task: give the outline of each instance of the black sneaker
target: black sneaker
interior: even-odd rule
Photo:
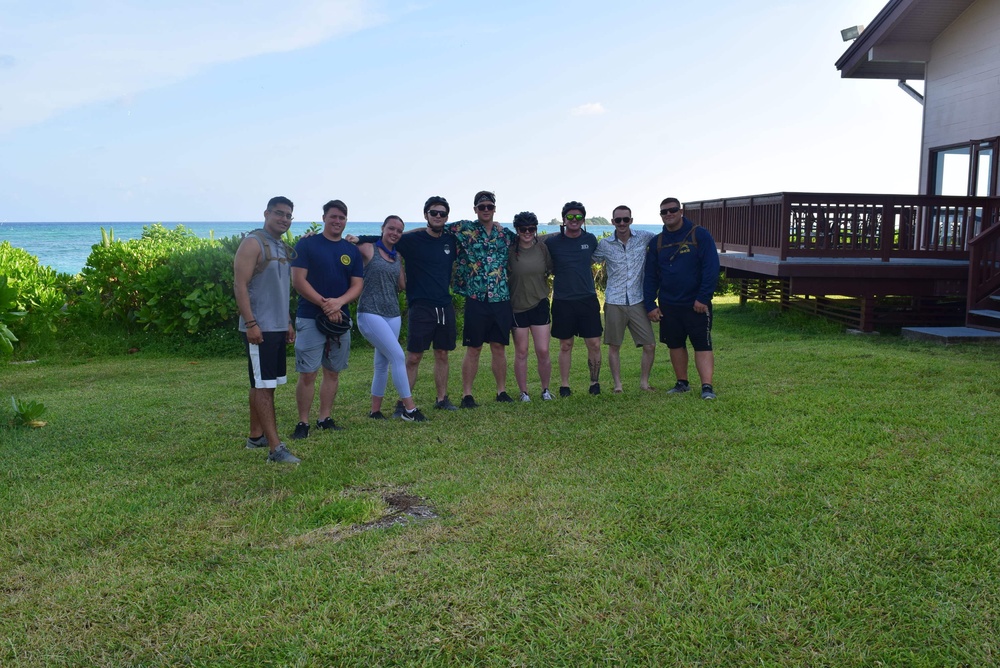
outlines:
[[[454,406],[450,401],[446,394],[443,399],[434,403],[434,409],[453,411],[458,410],[458,407]]]
[[[570,388],[567,386],[561,386],[559,389],[559,397],[564,398],[571,396],[572,393]]]
[[[426,418],[418,408],[415,408],[411,411],[404,411],[401,417],[402,421],[413,422],[423,422],[428,420]]]
[[[592,383],[589,388],[589,394],[594,395],[599,395],[601,392],[600,383]]]
[[[462,400],[460,404],[460,408],[465,409],[470,409],[475,408],[479,406],[475,401],[472,395],[465,395]]]
[[[717,398],[715,393],[711,384],[702,384],[701,397],[704,400],[713,400]]]
[[[372,419],[379,420],[385,420],[387,419],[380,411],[370,412],[368,417]]]
[[[304,439],[308,437],[310,427],[308,423],[302,422],[298,422],[290,439],[300,440],[298,439]]]
[[[394,419],[401,418],[404,412],[405,412],[405,408],[401,400],[397,401],[397,402],[391,417]]]
[[[500,403],[513,403],[513,399],[510,397],[506,391],[498,393],[495,400]]]
[[[329,417],[321,421],[317,421],[317,427],[324,430],[343,430],[344,428],[336,425],[334,421],[331,417]]]
[[[668,394],[681,393],[689,392],[692,389],[687,381],[682,381],[678,380],[674,387],[667,391]]]

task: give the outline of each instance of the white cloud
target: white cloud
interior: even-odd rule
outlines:
[[[288,0],[280,5],[262,0],[202,2],[148,3],[138,0],[101,0],[69,6],[61,13],[33,13],[14,14],[13,9],[0,16],[0,41],[6,53],[0,56],[0,85],[5,92],[0,99],[0,134],[40,122],[67,110],[102,101],[129,98],[132,94],[180,81],[211,66],[266,54],[288,52],[316,45],[333,37],[360,30],[383,20],[369,0]]]
[[[587,103],[572,109],[570,113],[574,116],[583,116],[602,115],[606,113],[606,110],[601,103]]]

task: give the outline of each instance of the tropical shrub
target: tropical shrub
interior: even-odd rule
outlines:
[[[60,322],[65,316],[64,309],[67,299],[67,292],[71,287],[75,279],[68,274],[60,273],[45,265],[40,265],[37,258],[23,249],[12,246],[7,240],[0,244],[0,277],[5,277],[8,290],[13,292],[12,309],[26,314],[15,329],[20,333],[35,336],[56,331]]]

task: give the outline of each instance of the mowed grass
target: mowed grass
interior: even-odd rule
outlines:
[[[434,412],[429,355],[415,394],[431,421],[418,425],[367,420],[372,350],[358,349],[342,379],[334,417],[348,429],[290,444],[304,462],[298,467],[265,465],[262,452],[243,449],[247,419],[245,362],[241,359],[57,359],[0,368],[0,394],[45,402],[49,426],[33,430],[0,429],[4,458],[0,484],[0,665],[986,665],[1000,662],[1000,448],[1000,347],[943,347],[882,337],[853,337],[821,321],[723,302],[716,309],[717,402],[664,392],[673,383],[665,347],[658,348],[653,395],[638,392],[638,350],[622,349],[626,394],[612,396],[606,366],[601,397],[587,396],[584,346],[577,345],[572,398],[543,403],[531,367],[532,404],[495,404],[486,352],[476,383],[479,410]],[[440,517],[387,528],[354,530],[386,513],[382,492],[401,489],[428,500]],[[292,384],[277,390],[279,429],[287,437],[296,420]],[[459,399],[461,348],[452,359],[451,397]]]

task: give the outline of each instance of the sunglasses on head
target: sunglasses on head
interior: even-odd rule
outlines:
[[[659,211],[661,216],[669,214],[673,214],[678,212],[682,209],[678,206],[674,206],[672,207],[664,208]]]
[[[448,217],[448,213],[444,211],[434,210],[430,210],[426,213],[431,217],[442,218]]]
[[[615,217],[617,218],[613,218],[613,223],[616,224],[624,223],[628,223],[632,221],[632,217]]]
[[[517,228],[519,232],[523,232],[536,233],[537,231],[537,226],[525,226]]]
[[[484,212],[494,211],[496,207],[494,204],[480,204],[476,206],[477,211]]]
[[[569,214],[564,217],[568,221],[584,221],[584,215],[580,214]]]

